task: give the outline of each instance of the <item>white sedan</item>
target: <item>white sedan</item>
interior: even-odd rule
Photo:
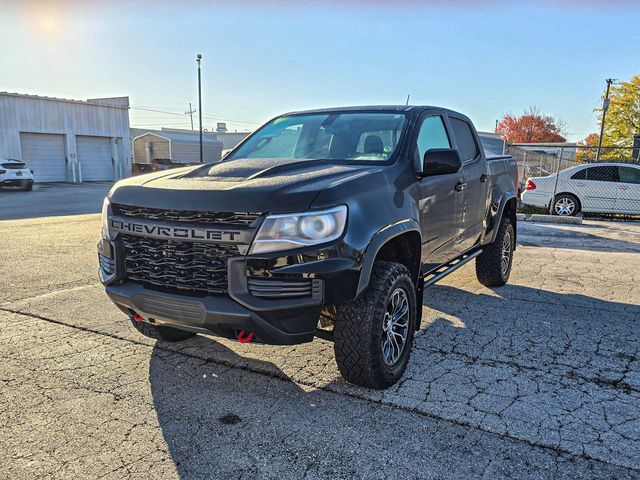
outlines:
[[[563,170],[556,174],[544,177],[532,177],[527,180],[522,198],[523,204],[537,207],[550,208],[553,202],[553,213],[557,215],[572,216],[582,212],[632,214],[640,214],[640,164],[634,163],[598,163],[581,165]],[[556,192],[555,199],[553,197],[554,187]]]
[[[34,180],[33,173],[23,162],[13,159],[4,159],[0,158],[0,188],[4,186],[17,186],[28,191],[32,190]]]

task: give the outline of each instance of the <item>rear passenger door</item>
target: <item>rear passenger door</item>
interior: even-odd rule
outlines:
[[[586,177],[584,181],[584,187],[581,187],[579,198],[582,204],[582,211],[592,212],[611,213],[616,212],[616,200],[618,193],[619,174],[617,166],[605,165],[589,167],[586,172]]]
[[[636,214],[640,214],[640,166],[619,166],[619,177],[618,190],[616,202],[616,209],[618,213]]]
[[[457,244],[457,254],[471,247],[479,240],[482,233],[488,205],[488,184],[487,165],[476,136],[472,125],[465,119],[449,114],[449,121],[456,147],[460,154],[463,164],[464,184]]]

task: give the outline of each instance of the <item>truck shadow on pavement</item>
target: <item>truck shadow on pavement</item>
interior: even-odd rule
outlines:
[[[297,479],[306,478],[417,478],[444,477],[452,468],[453,459],[457,459],[455,470],[463,471],[462,478],[471,478],[481,474],[488,461],[459,460],[461,442],[468,444],[471,451],[480,452],[483,458],[497,457],[501,442],[484,438],[482,433],[454,425],[436,426],[435,420],[424,418],[418,422],[409,420],[405,411],[363,402],[358,404],[356,399],[313,388],[303,389],[272,363],[243,358],[215,341],[202,338],[217,354],[237,364],[232,366],[221,365],[217,358],[212,362],[166,349],[166,344],[156,344],[150,357],[149,379],[154,408],[164,441],[161,448],[165,445],[181,480],[212,478],[229,479],[252,478]],[[436,454],[423,455],[424,444],[436,449]],[[502,468],[516,472],[520,467],[507,465]],[[506,450],[517,450],[517,446],[508,445]],[[186,343],[201,343],[200,338]],[[453,436],[457,442],[448,441]]]
[[[560,424],[564,411],[550,408],[576,397],[587,404],[605,402],[613,411],[634,417],[629,396],[640,390],[640,385],[609,381],[607,376],[629,369],[629,359],[640,352],[640,323],[632,321],[640,314],[640,306],[572,293],[565,294],[516,285],[476,293],[441,284],[427,290],[423,299],[425,317],[404,379],[384,393],[349,386],[333,372],[322,367],[333,361],[331,344],[318,341],[296,347],[253,346],[257,350],[246,356],[202,335],[179,345],[156,344],[150,359],[149,379],[155,412],[169,453],[181,478],[229,478],[252,477],[303,478],[310,467],[319,477],[377,477],[386,465],[376,445],[384,444],[386,457],[411,455],[407,475],[422,462],[433,461],[419,453],[428,442],[441,442],[440,450],[457,448],[446,433],[430,438],[421,425],[435,420],[423,418],[412,434],[391,421],[408,413],[373,403],[356,405],[355,397],[413,409],[430,417],[452,420],[481,430],[464,430],[466,436],[509,432],[518,439],[571,452],[571,440],[602,449],[596,458],[632,466],[638,449],[620,436],[617,452]],[[573,414],[574,426],[606,422],[603,414],[587,408]],[[543,431],[539,425],[545,422],[555,426]],[[588,400],[581,392],[587,387],[592,393]],[[471,466],[466,478],[475,476]],[[568,438],[566,446],[556,438]],[[299,385],[318,385],[322,390]],[[254,356],[275,359],[267,362]],[[483,438],[475,448],[482,450]]]
[[[512,317],[514,309],[520,306],[517,302],[533,302],[539,304],[539,310],[517,311],[520,316],[530,316],[536,319],[536,313],[542,313],[546,310],[550,313],[557,313],[560,319],[565,312],[574,315],[579,314],[582,310],[566,312],[558,310],[557,307],[570,310],[576,307],[587,308],[589,312],[600,311],[640,314],[640,303],[625,303],[603,299],[583,294],[569,292],[565,293],[519,285],[508,284],[503,287],[473,291],[469,291],[446,285],[438,285],[426,290],[423,300],[423,307],[434,309],[451,315],[458,316],[462,321],[475,320],[482,316],[487,316],[487,309],[499,309],[497,313],[499,317]]]

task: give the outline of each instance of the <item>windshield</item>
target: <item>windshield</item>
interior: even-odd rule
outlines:
[[[268,123],[252,136],[235,152],[226,159],[254,158],[321,159],[354,162],[387,162],[394,153],[400,140],[406,120],[405,114],[390,113],[342,112],[340,113],[329,113],[287,116],[280,117]]]

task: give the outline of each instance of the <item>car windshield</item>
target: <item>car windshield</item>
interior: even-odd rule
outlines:
[[[321,159],[335,161],[358,162],[388,162],[396,150],[401,138],[406,119],[405,114],[399,113],[353,112],[339,112],[284,116],[275,119],[264,126],[252,136],[224,161],[245,158]]]

